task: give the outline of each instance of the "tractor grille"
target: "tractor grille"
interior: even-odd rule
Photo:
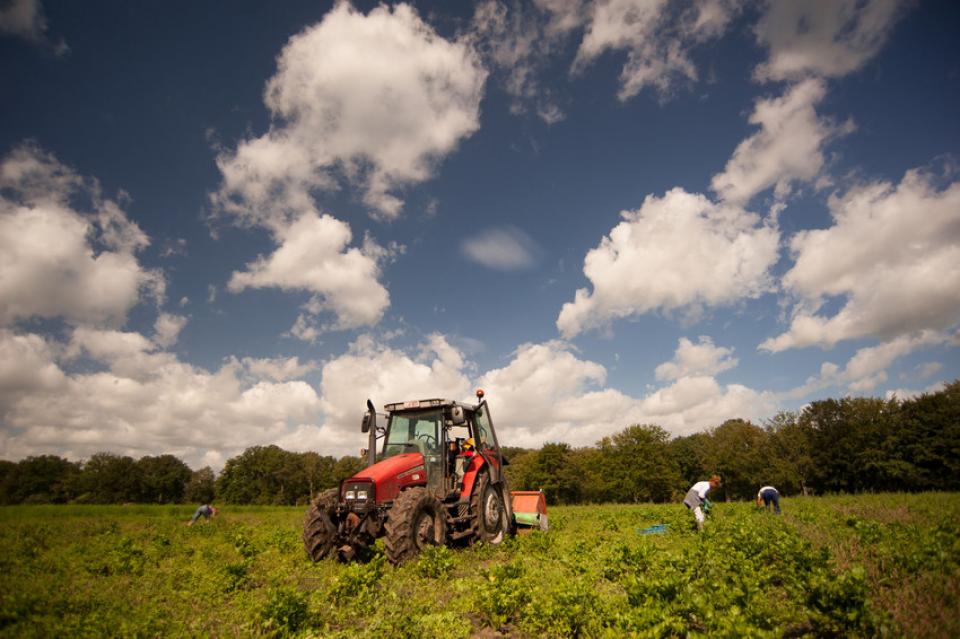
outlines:
[[[365,511],[369,508],[375,505],[375,487],[373,483],[367,482],[346,482],[341,491],[341,500],[350,510],[359,511]]]

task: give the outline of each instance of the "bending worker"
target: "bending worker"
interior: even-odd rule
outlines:
[[[710,503],[707,499],[708,492],[721,484],[721,480],[720,476],[715,474],[707,481],[701,481],[694,484],[688,492],[683,502],[688,509],[692,510],[695,518],[698,531],[702,530],[705,521],[704,506],[708,507]]]
[[[779,504],[780,496],[776,488],[769,486],[764,486],[759,490],[756,501],[758,507],[762,505],[768,510],[772,502],[775,514],[780,514],[781,512]]]
[[[204,504],[197,508],[187,526],[192,526],[202,515],[205,521],[209,520],[211,517],[215,517],[219,511],[218,509],[209,504]]]

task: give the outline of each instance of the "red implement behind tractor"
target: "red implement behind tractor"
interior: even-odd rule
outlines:
[[[386,426],[378,426],[378,416],[371,401],[362,423],[362,431],[368,433],[367,468],[320,495],[307,511],[302,538],[308,554],[315,562],[334,553],[342,560],[350,560],[382,535],[388,559],[395,564],[416,556],[425,545],[481,541],[497,545],[519,525],[537,526],[546,531],[546,505],[541,493],[518,493],[512,499],[502,467],[508,463],[500,449],[482,390],[477,392],[478,403],[474,405],[440,399],[417,400],[386,405]]]

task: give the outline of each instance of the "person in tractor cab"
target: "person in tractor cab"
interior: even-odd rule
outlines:
[[[460,452],[457,454],[455,462],[455,473],[457,480],[457,485],[461,491],[466,470],[472,457],[475,453],[475,447],[473,438],[468,438],[460,444]]]
[[[688,492],[683,502],[685,506],[693,512],[698,532],[702,530],[705,522],[705,512],[709,511],[712,503],[706,498],[709,491],[716,488],[721,484],[721,480],[720,476],[715,474],[707,481],[701,481],[694,484]]]

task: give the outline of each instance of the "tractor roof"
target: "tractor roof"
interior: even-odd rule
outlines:
[[[425,408],[442,407],[450,407],[458,405],[468,410],[475,410],[476,406],[469,404],[443,399],[436,398],[432,399],[414,400],[387,404],[384,407],[387,412],[400,412],[408,410],[421,410]]]

